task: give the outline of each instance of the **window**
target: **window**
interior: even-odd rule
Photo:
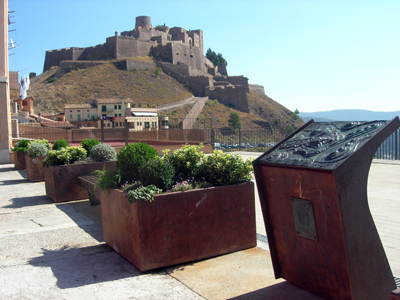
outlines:
[[[24,101],[22,102],[23,106],[27,106],[27,101]]]
[[[89,110],[86,111],[89,112]]]
[[[115,117],[117,117],[117,114],[115,114]]]
[[[118,115],[121,117],[121,114]]]
[[[121,109],[121,105],[118,105],[118,109]]]
[[[117,123],[116,121],[115,126],[118,127],[118,122]]]
[[[137,122],[137,126],[139,126],[139,122]]]
[[[148,122],[144,122],[144,127],[146,128],[150,128],[150,123]]]
[[[72,110],[70,110],[70,113],[72,113]]]
[[[77,110],[77,112],[80,112],[80,110]]]
[[[106,105],[102,105],[102,112],[106,112],[107,110],[106,109]]]
[[[87,119],[90,119],[90,114],[87,114]]]
[[[179,53],[176,53],[176,55],[179,55]]]
[[[74,119],[73,118],[73,115],[71,113],[70,115],[70,120]]]
[[[117,109],[117,105],[114,105],[114,109]]]
[[[120,126],[122,127],[122,122],[120,122]]]

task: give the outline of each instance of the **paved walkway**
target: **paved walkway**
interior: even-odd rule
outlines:
[[[206,260],[160,269],[152,272],[142,273],[104,243],[102,234],[100,206],[91,207],[87,200],[56,204],[46,196],[43,183],[32,183],[27,181],[25,171],[16,171],[12,165],[0,165],[0,299],[229,299],[322,300],[282,280],[275,280],[267,246],[261,243],[255,248]],[[371,210],[395,276],[400,274],[400,242],[396,233],[399,227],[400,200],[398,199],[400,172],[400,164],[376,161],[372,164],[368,188]],[[265,233],[261,212],[257,199],[257,233]],[[242,153],[243,157],[254,156],[258,154]]]

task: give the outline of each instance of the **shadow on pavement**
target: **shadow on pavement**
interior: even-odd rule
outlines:
[[[12,180],[8,180],[0,181],[0,185],[15,185],[20,184],[31,183],[26,179],[16,179]]]
[[[29,262],[32,266],[46,268],[51,268],[52,272],[57,279],[57,286],[62,289],[66,289],[88,285],[102,282],[106,282],[143,275],[143,274],[113,250],[112,248],[105,244],[98,245],[79,248],[69,248],[66,246],[56,250],[42,249],[43,256],[32,258]]]
[[[235,297],[228,299],[233,300],[254,300],[263,299],[286,300],[325,300],[325,299],[312,294],[304,290],[297,287],[286,281],[276,284],[248,293]]]
[[[9,200],[13,203],[2,207],[5,208],[20,208],[32,206],[44,205],[48,204],[52,204],[54,202],[46,195],[41,195],[37,196],[32,196],[13,198]]]

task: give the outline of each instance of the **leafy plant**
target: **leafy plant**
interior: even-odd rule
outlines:
[[[130,203],[134,203],[138,199],[151,202],[154,200],[154,195],[163,193],[162,192],[162,190],[158,188],[154,185],[149,185],[145,187],[141,186],[136,189],[129,190],[126,195],[126,197]]]
[[[80,143],[81,147],[82,147],[86,150],[88,155],[90,155],[90,152],[92,148],[100,143],[97,139],[90,139],[86,138]]]
[[[53,77],[49,79],[48,78],[47,82],[50,83],[57,81],[57,78]]]
[[[43,161],[43,165],[47,167],[54,166],[63,165],[67,165],[85,158],[87,154],[86,150],[81,147],[77,147],[76,146],[72,147],[62,148],[59,150],[50,150],[47,156]]]
[[[26,153],[27,156],[32,157],[36,157],[47,156],[49,150],[44,144],[36,142],[29,144]]]
[[[61,150],[59,149],[64,148],[69,147],[69,146],[68,142],[64,139],[58,139],[60,140],[56,140],[53,145],[52,150]]]
[[[199,175],[207,182],[213,186],[222,186],[242,183],[246,182],[250,182],[252,178],[251,175],[253,171],[251,158],[245,161],[238,155],[226,153],[220,150],[214,150],[212,154],[204,157],[203,162],[199,171]]]
[[[174,167],[170,164],[168,160],[159,157],[155,157],[155,158],[148,161],[143,165],[139,167],[139,179],[143,185],[143,186],[147,186],[152,184],[156,186],[156,187],[165,191],[173,185],[175,175],[175,171]]]
[[[191,145],[186,145],[179,149],[175,150],[171,153],[169,153],[169,150],[164,151],[164,156],[167,161],[174,167],[175,171],[175,178],[178,182],[180,178],[197,178],[198,173],[204,154],[200,149],[204,147],[201,143],[199,146]]]
[[[75,146],[71,146],[73,147],[68,147],[67,149],[71,155],[71,159],[70,163],[72,163],[76,161],[79,161],[87,157],[87,152],[84,148]]]
[[[149,145],[145,143],[138,142],[123,147],[120,152],[117,156],[116,168],[119,173],[121,177],[121,182],[132,182],[138,179],[138,168],[149,160],[153,159],[158,156],[157,152],[154,148]]]
[[[47,139],[36,139],[38,140],[33,140],[35,141],[31,142],[31,144],[35,143],[39,143],[45,145],[45,147],[49,150],[51,149],[51,145]]]
[[[15,145],[13,149],[12,150],[12,151],[17,152],[22,152],[26,153],[28,145],[31,143],[29,140],[22,139],[24,140],[21,140],[17,143]]]
[[[43,166],[47,167],[60,165],[64,165],[69,164],[69,163],[71,159],[71,155],[67,149],[68,148],[62,148],[59,150],[51,150],[49,151],[47,156],[43,161]]]
[[[91,148],[90,155],[90,157],[95,161],[109,161],[116,160],[117,155],[115,149],[111,146],[107,144],[101,143],[100,143]]]
[[[107,172],[105,169],[105,165],[102,170],[95,170],[92,174],[98,175],[98,180],[97,180],[95,185],[95,189],[98,187],[102,189],[102,190],[106,190],[112,188],[118,188],[121,181],[121,177],[117,171],[111,171]]]

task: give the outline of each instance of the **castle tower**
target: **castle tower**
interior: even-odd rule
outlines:
[[[137,19],[136,20],[135,29],[138,29],[139,27],[151,29],[152,27],[151,18],[147,16],[139,16],[135,18]]]

